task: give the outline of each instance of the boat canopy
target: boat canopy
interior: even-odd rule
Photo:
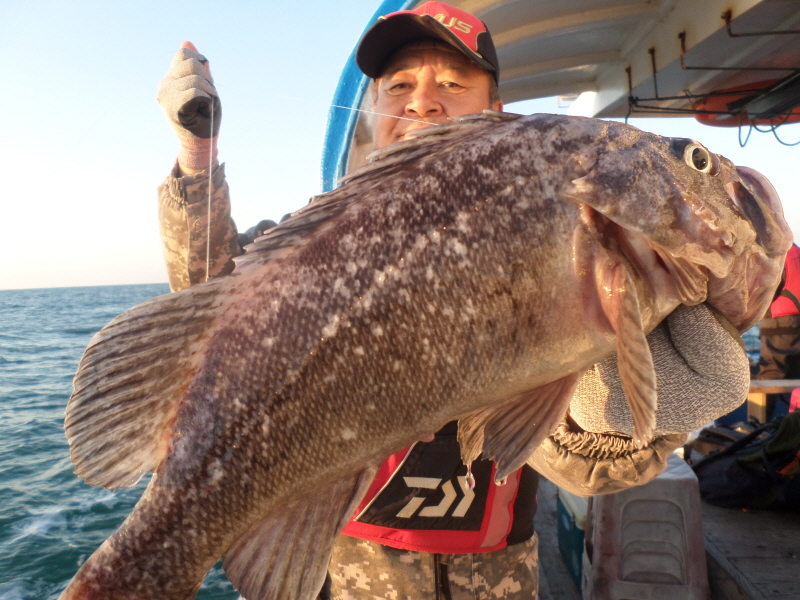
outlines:
[[[800,103],[800,1],[788,0],[448,0],[449,4],[481,17],[492,33],[501,67],[500,94],[506,103],[552,96],[572,96],[581,106],[582,115],[601,117],[702,115],[702,123],[728,125],[766,119],[780,125]],[[338,107],[370,109],[369,79],[358,71],[353,53],[347,60],[334,96],[323,152],[322,190],[331,190],[343,175],[362,162],[371,148],[369,114]],[[418,6],[420,0],[384,0],[365,25],[365,31],[381,15]]]

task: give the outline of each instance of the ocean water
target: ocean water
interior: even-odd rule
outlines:
[[[79,360],[92,335],[118,314],[147,299],[169,292],[167,284],[115,286],[0,291],[0,600],[48,600],[57,598],[82,563],[124,520],[145,487],[147,478],[131,489],[113,491],[91,487],[74,475],[63,427],[64,410],[71,392],[72,380]],[[238,597],[218,564],[208,575],[196,598],[203,600],[232,600]]]

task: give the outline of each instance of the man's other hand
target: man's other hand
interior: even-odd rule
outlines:
[[[681,305],[647,337],[654,360],[657,377],[658,405],[656,413],[655,435],[691,432],[712,420],[735,409],[746,399],[750,378],[749,365],[740,335],[727,320],[706,304],[691,307]],[[570,416],[585,431],[596,433],[620,433],[629,436],[633,434],[633,418],[620,381],[615,354],[592,368],[581,379],[570,406]]]

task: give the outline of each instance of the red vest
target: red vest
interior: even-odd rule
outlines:
[[[400,549],[426,553],[457,554],[488,552],[528,539],[533,534],[532,521],[535,511],[536,473],[526,466],[511,475],[504,486],[494,485],[494,463],[484,460],[475,461],[472,468],[476,484],[471,491],[466,482],[466,467],[461,460],[454,426],[451,435],[437,435],[433,442],[414,444],[384,461],[366,496],[342,532],[347,535]]]
[[[783,316],[796,315],[800,314],[800,249],[797,245],[793,244],[787,255],[785,265],[785,281],[783,289],[778,297],[772,303],[770,307],[769,316],[774,318]]]

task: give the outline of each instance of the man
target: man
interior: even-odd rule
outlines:
[[[756,379],[800,379],[800,247],[793,243],[787,255],[781,284],[776,292],[776,296],[764,318],[759,324],[759,334],[761,338],[759,367]],[[767,399],[767,420],[778,414],[787,413],[792,393],[768,394]]]
[[[503,487],[493,484],[492,465],[485,460],[474,463],[475,489],[466,485],[466,468],[461,464],[454,422],[437,433],[433,440],[415,444],[385,461],[364,501],[338,540],[330,566],[329,597],[345,599],[378,598],[536,598],[538,593],[538,541],[532,526],[538,475],[527,465],[511,476]],[[662,379],[677,382],[670,395],[661,395],[655,439],[640,450],[631,442],[632,420],[620,387],[613,357],[586,374],[570,409],[570,416],[533,456],[530,463],[554,482],[584,495],[607,493],[646,482],[664,469],[667,455],[684,441],[684,435],[741,401],[748,382],[747,361],[728,325],[719,322],[707,308],[678,310],[650,336],[661,388]],[[438,2],[428,2],[414,10],[390,14],[379,20],[361,39],[356,55],[360,69],[375,80],[374,148],[378,149],[413,137],[421,128],[461,115],[503,109],[497,91],[499,66],[490,34],[482,22],[470,14]],[[185,44],[160,87],[159,100],[182,143],[174,172],[160,188],[160,217],[172,290],[181,289],[232,270],[232,258],[269,223],[263,222],[247,233],[239,236],[230,217],[230,205],[222,166],[215,163],[220,111],[215,89],[202,57]],[[710,351],[731,358],[727,363],[703,360]],[[209,177],[211,181],[211,238],[207,242]],[[730,378],[744,367],[744,374],[731,387]]]

